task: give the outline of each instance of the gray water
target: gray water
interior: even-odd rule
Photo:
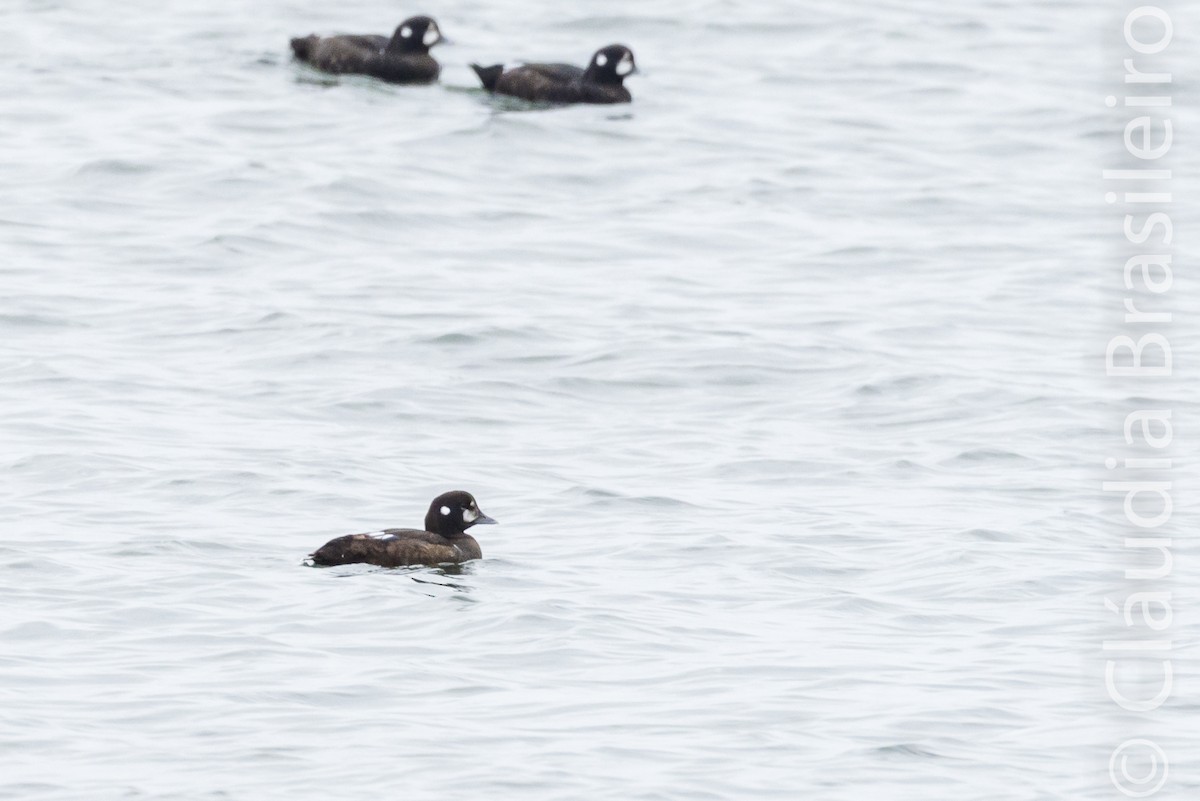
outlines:
[[[860,799],[1110,798],[1109,755],[1126,737],[1153,735],[1174,757],[1163,797],[1195,798],[1195,618],[1194,473],[1197,295],[1187,267],[1196,215],[1195,9],[1176,3],[1175,96],[1176,287],[1162,304],[1175,313],[1176,376],[1149,386],[1104,378],[1103,348],[1123,328],[1121,207],[1105,205],[1100,170],[1120,166],[1125,112],[1102,103],[1122,88],[1121,3],[792,2],[610,3],[589,10],[548,2],[345,3],[9,0],[0,77],[0,791],[2,799]],[[1120,421],[1137,405],[1173,408],[1177,430],[1174,576],[1177,695],[1153,715],[1126,716],[1104,695],[1102,642],[1120,630],[1102,600],[1128,595],[1120,499],[1100,492],[1105,457],[1127,457]],[[337,534],[419,524],[433,495],[466,488],[501,525],[479,532],[485,558],[456,571],[303,567],[305,554]],[[394,87],[359,78],[330,79],[290,61],[287,38],[312,32],[388,32],[407,13],[432,13],[448,36],[441,86]],[[577,62],[614,40],[630,44],[640,63],[631,106],[531,110],[484,97],[466,64],[531,59]]]

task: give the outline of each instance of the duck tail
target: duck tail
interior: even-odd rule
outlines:
[[[290,39],[291,48],[296,58],[303,60],[308,60],[313,46],[320,39],[315,34],[305,37]]]
[[[470,64],[472,68],[478,76],[484,88],[489,91],[495,91],[496,84],[503,72],[503,65],[499,64],[486,67],[482,67],[476,64]]]

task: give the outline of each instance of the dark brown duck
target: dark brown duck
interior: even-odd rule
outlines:
[[[468,492],[452,491],[443,494],[434,499],[425,518],[425,530],[405,529],[388,529],[377,532],[343,536],[330,541],[308,556],[315,566],[327,566],[357,563],[364,563],[388,567],[457,563],[482,558],[480,544],[465,531],[476,524],[494,524],[498,522],[481,512],[475,499]]]
[[[316,35],[291,39],[291,46],[296,58],[324,71],[336,74],[364,74],[395,83],[430,83],[436,80],[440,72],[440,64],[429,55],[430,48],[443,40],[437,24],[431,17],[415,15],[399,25],[390,39],[380,35],[342,35],[322,38]]]
[[[626,76],[636,71],[636,64],[631,50],[623,45],[616,44],[600,49],[595,53],[586,69],[566,64],[526,64],[505,72],[503,65],[484,67],[471,65],[487,91],[536,102],[609,104],[631,102],[631,95],[622,83]]]

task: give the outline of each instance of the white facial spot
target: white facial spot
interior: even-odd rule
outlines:
[[[595,61],[596,65],[602,67],[606,65],[608,60],[606,56],[602,53],[595,56]]]
[[[446,506],[442,506],[440,509],[440,514],[447,517],[450,513],[450,508]]]
[[[616,68],[617,74],[622,76],[627,75],[634,69],[634,62],[631,54],[627,52],[622,57]]]
[[[464,510],[463,515],[463,520],[468,523],[473,522],[479,518],[479,514],[476,510],[468,508]]]
[[[437,24],[431,24],[424,35],[422,41],[425,46],[431,46],[437,42],[440,38],[440,34],[436,25]]]
[[[405,26],[401,29],[400,34],[402,38],[410,38],[412,34],[412,30],[409,26]]]

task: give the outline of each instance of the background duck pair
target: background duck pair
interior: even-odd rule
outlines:
[[[319,69],[336,74],[365,74],[395,83],[432,83],[440,74],[440,64],[428,53],[432,47],[445,40],[435,20],[427,16],[414,16],[401,23],[390,38],[380,35],[341,35],[323,38],[316,35],[292,39],[291,46],[297,58]],[[631,101],[631,95],[623,84],[624,78],[637,70],[631,49],[615,43],[596,51],[586,69],[564,63],[528,64],[506,71],[502,64],[485,67],[471,65],[487,91],[537,102],[566,103],[619,103]]]

